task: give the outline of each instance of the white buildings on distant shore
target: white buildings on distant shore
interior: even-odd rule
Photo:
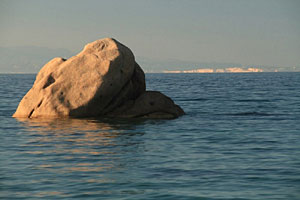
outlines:
[[[167,70],[162,72],[167,73],[240,73],[257,72],[263,72],[263,69],[257,68],[249,68],[245,69],[237,67],[231,67],[233,68],[217,69],[209,69],[211,68],[204,69],[200,69],[186,70],[181,70],[169,71]]]
[[[164,71],[164,73],[212,73],[215,71],[212,69],[196,69],[192,70],[187,70],[179,71],[181,70],[171,71]]]
[[[225,69],[226,71],[224,72],[242,73],[253,72],[263,72],[263,70],[258,68],[252,68],[244,69],[235,67],[233,68],[227,68]]]

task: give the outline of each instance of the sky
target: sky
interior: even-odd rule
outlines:
[[[130,48],[136,56],[157,60],[174,60],[200,62],[227,63],[237,63],[248,65],[300,66],[300,0],[178,0],[85,0],[0,0],[0,47],[36,46],[57,49],[66,49],[76,53],[80,52],[87,43],[106,37],[113,37]]]

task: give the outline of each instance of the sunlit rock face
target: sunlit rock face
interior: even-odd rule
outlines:
[[[134,56],[130,49],[112,38],[106,38],[87,44],[79,54],[68,59],[59,58],[55,58],[46,64],[37,75],[33,86],[23,98],[20,103],[13,117],[42,118],[63,117],[99,117],[103,116],[132,118],[137,117],[164,118],[176,118],[185,112],[168,97],[160,93],[150,92],[146,92],[145,77],[144,73],[140,66],[135,62]],[[154,106],[152,99],[156,99]]]

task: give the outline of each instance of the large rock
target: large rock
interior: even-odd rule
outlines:
[[[34,85],[22,99],[13,117],[41,118],[58,117],[97,117],[101,116],[120,117],[137,117],[174,118],[184,114],[183,110],[178,106],[169,98],[162,94],[157,92],[145,92],[145,76],[143,71],[135,61],[134,56],[130,49],[110,37],[87,44],[84,48],[83,51],[67,60],[62,58],[55,58],[45,65],[37,75]],[[151,105],[152,100],[155,104]]]

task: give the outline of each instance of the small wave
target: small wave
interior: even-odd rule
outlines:
[[[192,98],[190,99],[183,99],[179,101],[207,101],[211,99],[205,98]]]
[[[270,102],[270,100],[266,99],[242,99],[238,100],[235,101],[239,102]]]
[[[227,115],[238,116],[270,116],[270,114],[262,112],[242,112],[238,113],[233,113]]]

